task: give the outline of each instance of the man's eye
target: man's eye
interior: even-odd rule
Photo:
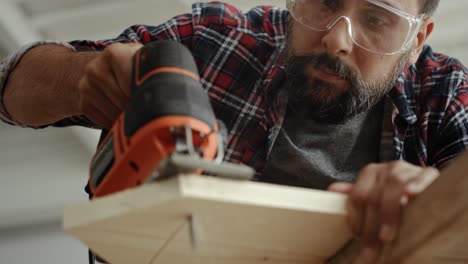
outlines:
[[[387,24],[387,21],[384,19],[378,16],[374,15],[367,15],[365,19],[366,24],[371,27],[379,27],[383,26]]]
[[[339,0],[322,0],[321,2],[323,6],[327,7],[328,9],[336,11],[334,10],[336,10],[340,7],[341,1]]]

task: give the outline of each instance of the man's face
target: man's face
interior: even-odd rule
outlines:
[[[287,46],[288,52],[287,69],[291,95],[291,102],[295,102],[304,107],[310,117],[321,123],[341,123],[373,107],[394,85],[399,75],[407,63],[410,55],[411,49],[402,54],[384,55],[370,52],[354,44],[348,33],[348,25],[344,19],[339,20],[330,30],[321,32],[310,29],[299,23],[292,17],[289,24]],[[418,15],[418,0],[391,0],[397,8],[409,14]],[[343,6],[343,10],[356,10],[359,5],[370,4],[363,0],[331,0]],[[355,27],[355,21],[351,21]]]

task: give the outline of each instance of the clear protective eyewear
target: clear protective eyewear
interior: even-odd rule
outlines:
[[[287,0],[287,7],[291,15],[297,22],[310,29],[322,32],[330,30],[343,19],[345,21],[349,35],[356,45],[370,52],[387,55],[403,53],[409,49],[421,26],[425,18],[424,14],[416,16],[407,13],[378,0],[366,0],[362,1],[364,4],[354,7],[345,7],[349,0]]]

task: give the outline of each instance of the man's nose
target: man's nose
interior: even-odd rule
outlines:
[[[326,32],[322,39],[322,44],[330,55],[340,57],[349,55],[352,51],[354,45],[351,36],[352,29],[351,26],[351,22],[349,18],[343,16],[338,18],[333,22],[332,21],[330,30]]]

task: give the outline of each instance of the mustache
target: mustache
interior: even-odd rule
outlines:
[[[338,74],[339,77],[352,83],[356,83],[356,82],[360,77],[352,68],[345,63],[339,58],[334,58],[326,53],[322,53],[320,54],[307,54],[299,56],[294,55],[288,56],[287,63],[287,74],[296,77],[304,76],[304,72],[306,68],[328,69]]]

